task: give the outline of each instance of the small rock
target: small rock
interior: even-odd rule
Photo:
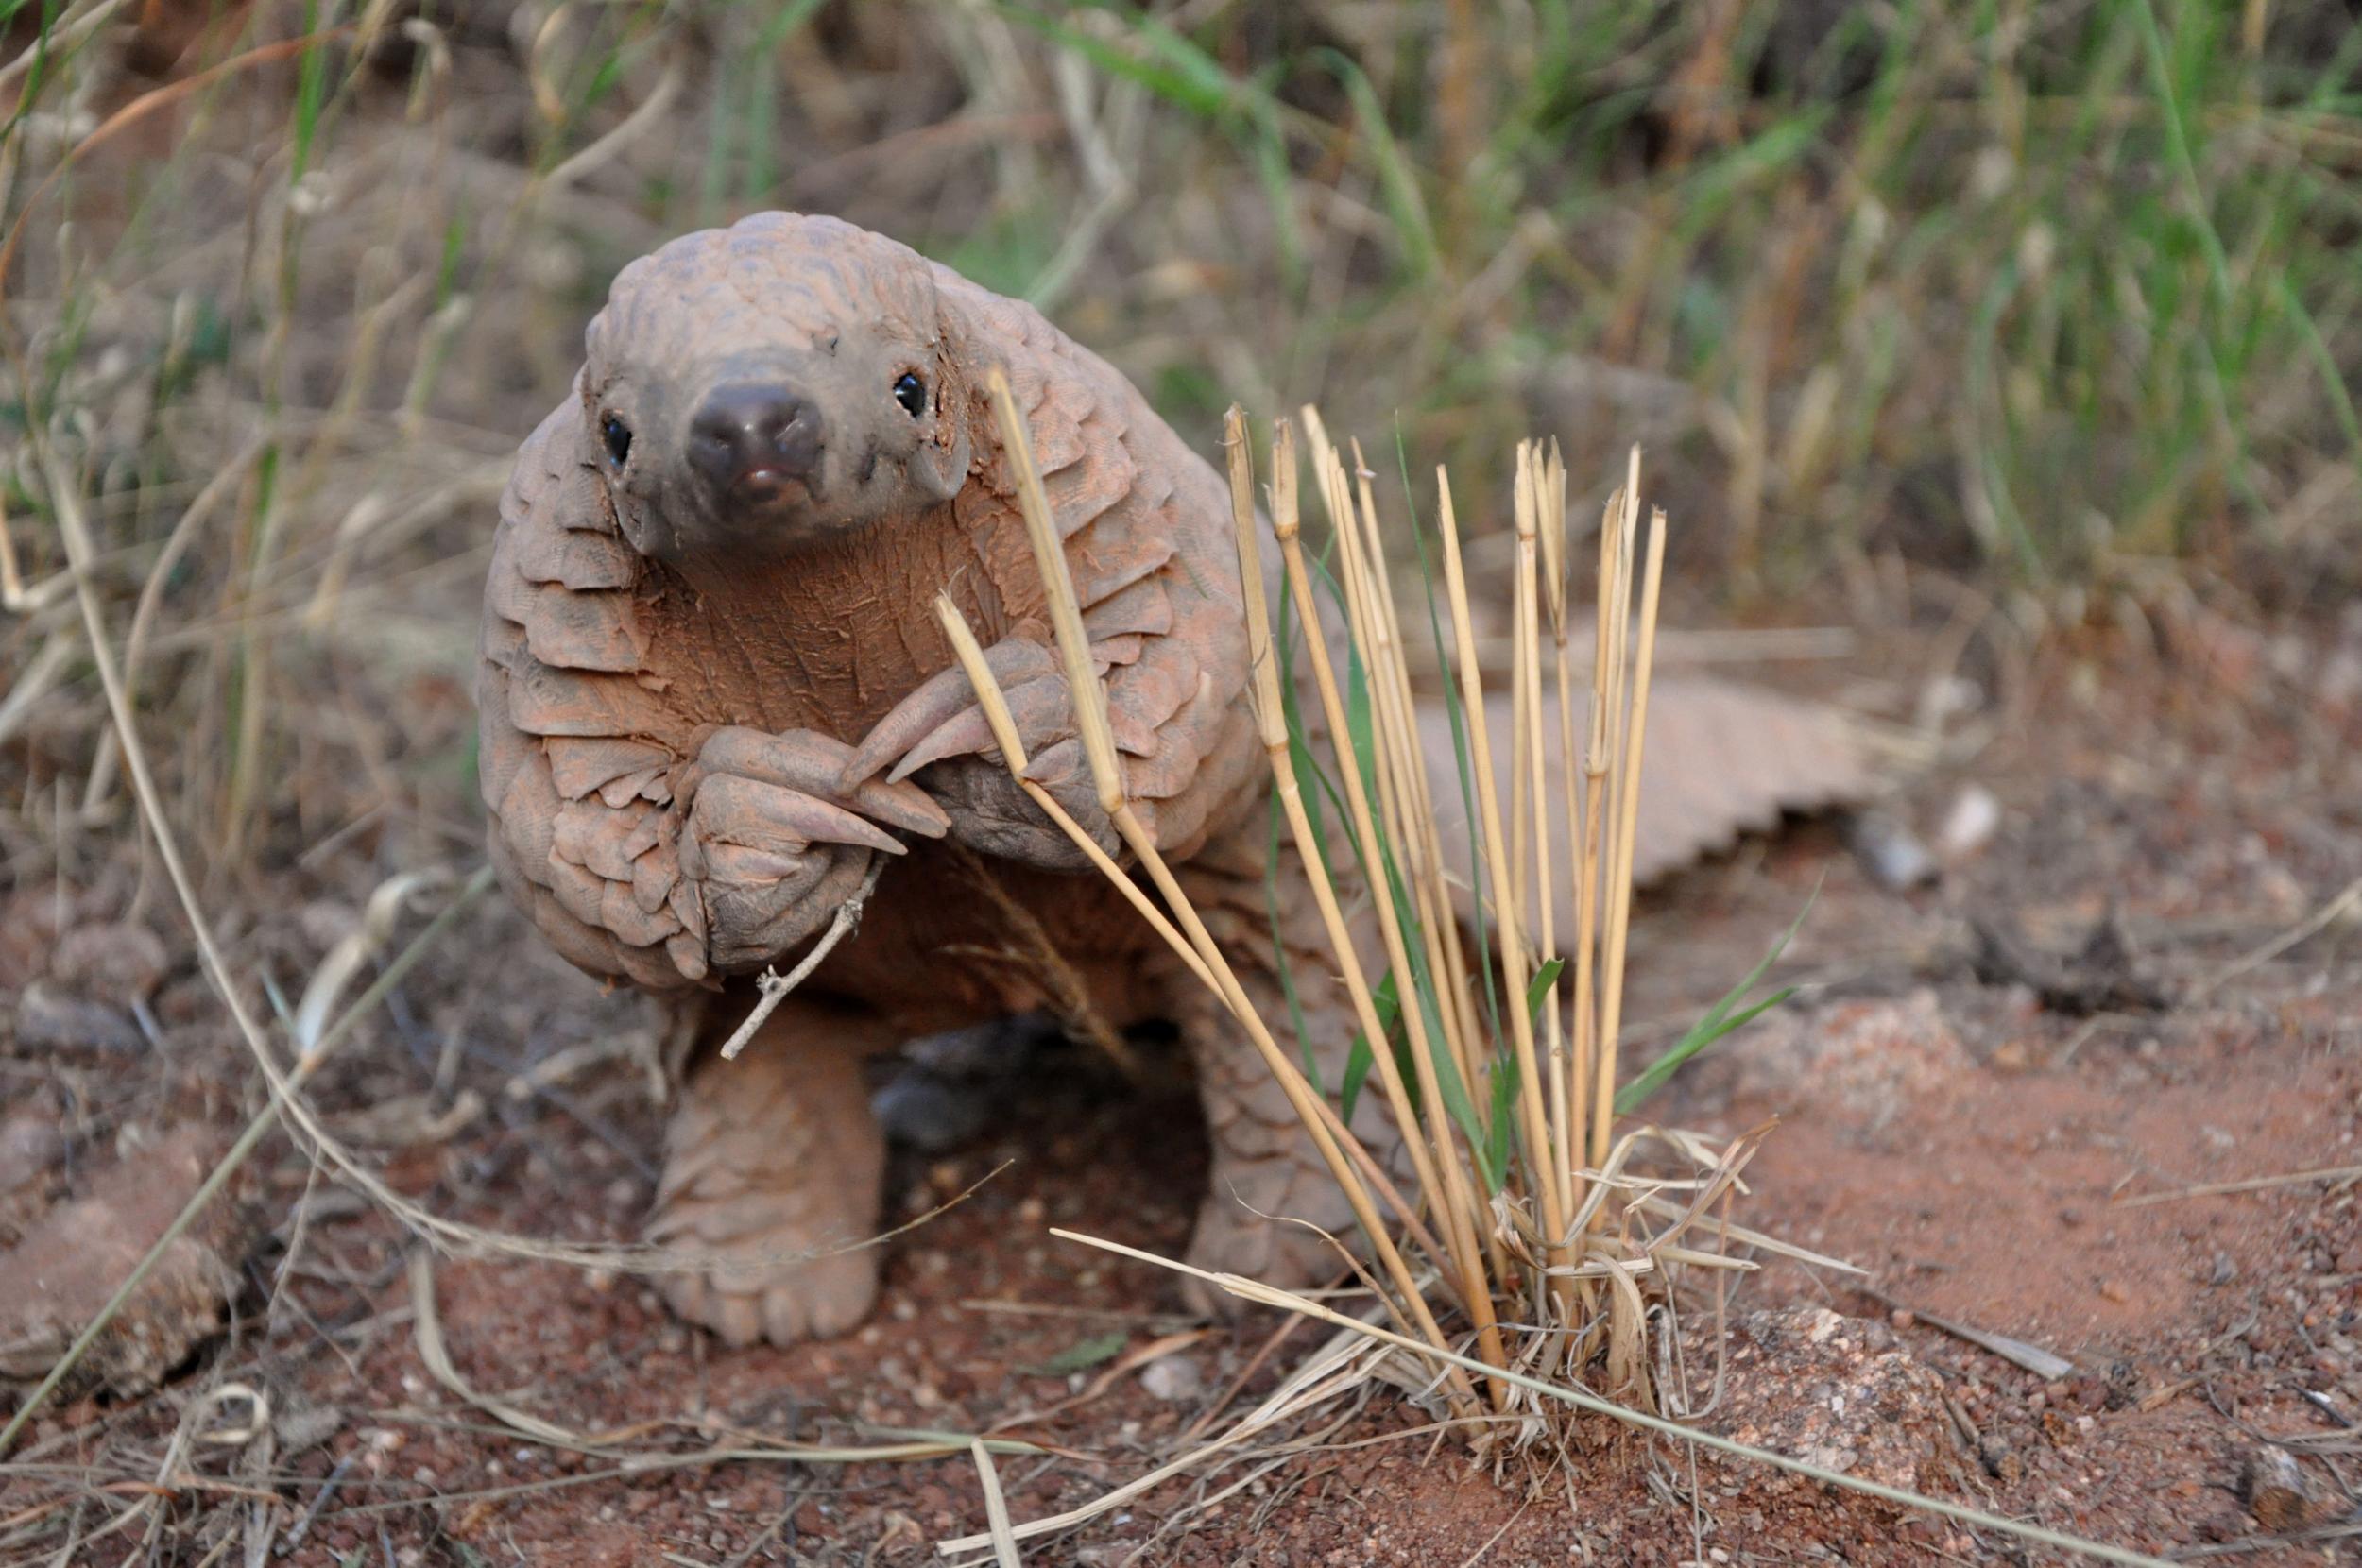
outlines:
[[[2243,1462],[2239,1492],[2259,1523],[2269,1531],[2284,1532],[2309,1527],[2340,1511],[2343,1501],[2319,1480],[2288,1450],[2270,1444],[2258,1444],[2248,1451]]]
[[[85,996],[126,1002],[150,995],[169,965],[163,942],[146,927],[126,923],[102,923],[79,927],[62,935],[51,959],[50,973],[57,980]]]
[[[0,1258],[0,1377],[28,1379],[43,1375],[68,1342],[89,1323],[208,1174],[217,1149],[209,1128],[192,1123],[126,1158],[93,1183],[89,1196],[53,1208]],[[66,1399],[101,1388],[128,1393],[151,1387],[220,1326],[225,1302],[240,1284],[237,1270],[255,1231],[239,1203],[224,1197],[209,1206],[173,1244],[93,1346],[60,1392]]]
[[[1183,1355],[1167,1355],[1150,1363],[1140,1373],[1141,1386],[1152,1397],[1168,1402],[1180,1402],[1195,1398],[1202,1390],[1202,1376],[1194,1361]]]
[[[1953,800],[1934,836],[1934,851],[1945,862],[1957,862],[1974,855],[1990,842],[2001,824],[2000,803],[1991,791],[1972,783],[1962,788]]]
[[[15,1114],[0,1124],[0,1195],[9,1195],[33,1185],[64,1161],[66,1141],[51,1117],[41,1111]]]
[[[1857,1477],[1912,1491],[1942,1490],[1956,1474],[1959,1439],[1944,1404],[1943,1382],[1910,1355],[1883,1322],[1844,1318],[1824,1308],[1800,1307],[1750,1314],[1734,1321],[1723,1406],[1715,1420],[1721,1431],[1741,1441],[1818,1462]],[[1785,1488],[1791,1480],[1766,1476],[1761,1484]]]
[[[1908,892],[1935,882],[1941,876],[1941,865],[1926,845],[1902,822],[1875,809],[1855,812],[1843,821],[1841,831],[1846,845],[1874,883],[1889,892]]]
[[[1805,1104],[1834,1105],[1857,1125],[1881,1128],[1913,1101],[1939,1101],[1973,1077],[1977,1067],[1931,989],[1922,988],[1900,999],[1845,1000],[1821,1006],[1776,1009],[1692,1067],[1700,1093],[1768,1100],[1775,1110]]]
[[[113,1007],[78,998],[53,982],[43,980],[30,983],[20,996],[15,1025],[18,1047],[26,1048],[131,1053],[144,1049],[145,1040],[131,1017]]]
[[[345,1414],[334,1406],[322,1404],[293,1404],[275,1409],[272,1418],[272,1430],[282,1457],[298,1455],[318,1446],[344,1429]]]

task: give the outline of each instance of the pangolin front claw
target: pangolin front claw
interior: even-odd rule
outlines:
[[[710,733],[699,751],[698,760],[708,774],[734,775],[813,796],[835,797],[886,825],[933,839],[944,836],[950,823],[939,807],[916,787],[867,778],[848,788],[841,780],[853,752],[838,741],[814,731],[799,730],[774,735],[745,726],[725,726]]]
[[[848,793],[975,705],[977,698],[963,668],[956,663],[926,680],[886,713],[855,749],[835,782],[835,793]],[[1057,673],[1057,656],[1046,646],[1020,637],[1010,637],[985,651],[985,663],[1003,690]]]
[[[755,850],[792,856],[814,844],[835,844],[901,856],[905,845],[854,812],[797,790],[734,774],[713,774],[699,784],[693,813],[704,839]]]
[[[1029,756],[1075,733],[1067,682],[1062,674],[1051,673],[1004,690],[1004,697],[1021,744]],[[964,708],[911,747],[887,775],[890,782],[899,782],[928,764],[947,758],[976,754],[997,746],[982,705]]]

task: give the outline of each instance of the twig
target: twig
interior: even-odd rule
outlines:
[[[2319,1181],[2345,1182],[2362,1179],[2362,1166],[2327,1167],[2201,1185],[2166,1192],[2141,1195],[2119,1200],[2112,1207],[2136,1207],[2199,1197],[2255,1191]]]
[[[2187,995],[2184,1001],[2194,1004],[2206,998],[2225,983],[2258,967],[2296,946],[2362,905],[2362,878],[2357,878],[2311,916],[2199,982]]]
[[[719,1049],[722,1060],[734,1060],[768,1017],[859,923],[865,902],[877,885],[884,861],[873,857],[861,887],[838,908],[829,927],[812,950],[783,978],[767,966],[757,981],[761,996],[753,1010]]]
[[[2056,1381],[2076,1372],[2076,1363],[2044,1348],[2014,1338],[1999,1335],[1920,1310],[1864,1282],[1853,1287],[1891,1310],[1908,1312],[1921,1323],[1961,1339],[2047,1381]]]

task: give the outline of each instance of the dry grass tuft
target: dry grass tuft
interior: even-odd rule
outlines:
[[[1498,1374],[1515,1368],[1547,1377],[1600,1378],[1617,1398],[1652,1411],[1667,1402],[1661,1335],[1676,1317],[1674,1282],[1686,1271],[1738,1272],[1755,1266],[1730,1254],[1727,1206],[1761,1133],[1715,1150],[1686,1134],[1616,1129],[1617,1047],[1635,821],[1666,535],[1663,513],[1652,517],[1636,617],[1629,612],[1639,545],[1638,452],[1601,528],[1599,634],[1587,695],[1589,739],[1570,844],[1553,839],[1543,726],[1571,733],[1578,703],[1567,637],[1566,475],[1556,454],[1530,442],[1517,452],[1514,746],[1499,758],[1484,725],[1459,723],[1461,778],[1483,808],[1475,865],[1446,864],[1384,539],[1366,470],[1348,468],[1308,408],[1312,472],[1332,532],[1334,597],[1327,603],[1302,539],[1294,435],[1282,424],[1272,448],[1271,519],[1296,627],[1344,626],[1290,647],[1273,622],[1243,418],[1230,417],[1230,477],[1247,606],[1255,711],[1296,856],[1321,912],[1336,966],[1361,1028],[1348,1085],[1375,1072],[1413,1184],[1406,1200],[1349,1129],[1354,1087],[1333,1108],[1277,1039],[1285,1022],[1258,1015],[1125,798],[1079,614],[1036,482],[1022,492],[1103,807],[1164,902],[1159,913],[1123,870],[1095,857],[1230,1010],[1270,1066],[1349,1201],[1376,1270],[1364,1280],[1404,1339],[1446,1353],[1471,1342],[1481,1379],[1440,1355],[1430,1365],[1436,1398],[1450,1418],[1495,1417],[1469,1428],[1480,1447],[1524,1446],[1553,1433],[1566,1412]],[[1458,714],[1482,713],[1485,700],[1448,474],[1437,472],[1445,602],[1457,651]],[[942,614],[1015,769],[1024,760],[971,634],[947,605]],[[1345,911],[1367,889],[1390,970],[1376,985],[1364,967]],[[1551,929],[1556,878],[1578,890],[1579,929],[1566,946]],[[1453,915],[1455,883],[1480,890],[1475,947]],[[1023,430],[999,384],[1003,439],[1030,478]],[[1300,718],[1284,683],[1302,654],[1316,707]],[[1315,789],[1346,809],[1334,839],[1312,817]],[[1493,784],[1498,767],[1514,769],[1511,820],[1505,823]],[[1361,885],[1340,888],[1329,867],[1358,866]],[[1563,946],[1574,951],[1571,997],[1564,985]],[[1062,812],[1054,815],[1079,844],[1090,839]]]
[[[1313,566],[1302,542],[1294,436],[1283,422],[1272,446],[1271,524],[1301,646],[1273,622],[1244,418],[1232,410],[1227,443],[1259,728],[1296,852],[1362,1031],[1347,1079],[1378,1078],[1414,1183],[1406,1198],[1350,1129],[1352,1087],[1332,1106],[1250,1003],[1125,796],[1099,680],[1017,408],[997,374],[991,384],[1102,806],[1161,900],[1153,899],[1041,789],[1027,789],[1224,1003],[1268,1064],[1350,1203],[1374,1269],[1357,1270],[1368,1302],[1358,1311],[1064,1230],[1060,1237],[1190,1273],[1238,1297],[1335,1330],[1273,1394],[1206,1442],[1080,1508],[1014,1526],[997,1507],[988,1532],[938,1543],[945,1556],[984,1551],[1011,1563],[1020,1542],[1070,1529],[1206,1463],[1284,1458],[1288,1446],[1247,1448],[1376,1380],[1395,1384],[1498,1467],[1517,1458],[1562,1465],[1591,1444],[1576,1423],[1602,1417],[1900,1503],[2117,1562],[2156,1560],[1840,1474],[1696,1430],[1703,1413],[1680,1355],[1679,1314],[1694,1277],[1719,1312],[1726,1281],[1763,1252],[1848,1269],[1732,1223],[1729,1211],[1767,1126],[1721,1145],[1654,1126],[1620,1128],[1617,1116],[1687,1056],[1772,1002],[1735,1012],[1760,967],[1618,1100],[1617,1039],[1635,833],[1664,556],[1665,515],[1654,511],[1642,551],[1637,450],[1600,528],[1599,628],[1586,697],[1589,731],[1568,843],[1552,834],[1544,726],[1572,734],[1577,707],[1566,611],[1566,475],[1555,452],[1530,441],[1517,450],[1514,728],[1506,758],[1480,722],[1484,700],[1448,474],[1436,472],[1446,606],[1457,649],[1460,785],[1484,805],[1473,865],[1446,864],[1378,517],[1358,451],[1351,469],[1308,407],[1310,458],[1332,534],[1329,571]],[[972,631],[947,599],[937,608],[1018,782],[1026,761],[1006,705]],[[1391,970],[1372,985],[1346,917],[1367,892]],[[1571,995],[1550,909],[1559,875],[1577,891]],[[1475,944],[1453,916],[1455,883],[1477,890]],[[1312,816],[1313,785],[1349,819],[1328,833]],[[1492,788],[1497,764],[1515,769],[1506,822]],[[1308,686],[1317,704],[1303,715],[1290,699]],[[1367,885],[1340,886],[1349,862]]]

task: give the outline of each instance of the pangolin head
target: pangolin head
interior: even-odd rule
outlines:
[[[589,332],[581,386],[588,459],[603,469],[627,538],[646,555],[725,564],[804,547],[948,502],[964,485],[969,465],[968,392],[931,264],[905,247],[832,217],[770,213],[677,239],[623,269]]]

